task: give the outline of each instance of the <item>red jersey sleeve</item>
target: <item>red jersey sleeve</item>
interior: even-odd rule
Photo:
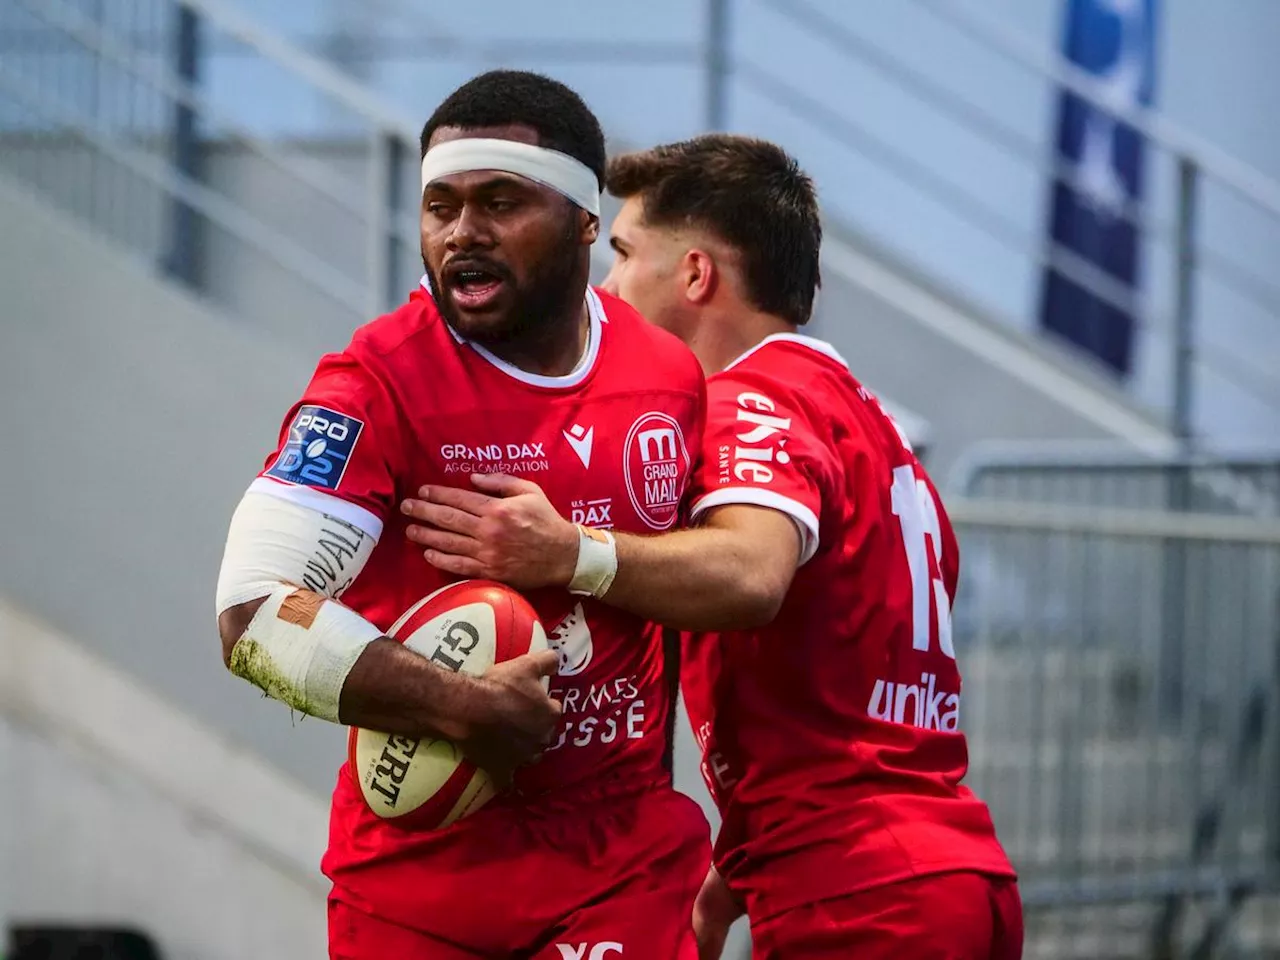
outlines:
[[[250,490],[275,496],[339,517],[379,539],[384,521],[397,503],[397,477],[403,476],[399,422],[392,400],[356,358],[346,353],[323,356],[307,389],[285,418],[275,452],[268,459]]]
[[[749,504],[775,509],[792,517],[802,536],[801,564],[808,561],[818,549],[823,500],[834,488],[838,472],[835,455],[816,424],[809,405],[801,401],[793,387],[759,372],[735,368],[710,378],[707,385],[707,417],[699,468],[693,480],[692,516],[695,521],[710,508],[733,504]]]

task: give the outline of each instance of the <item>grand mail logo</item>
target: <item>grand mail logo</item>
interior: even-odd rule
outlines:
[[[677,519],[679,503],[689,476],[690,459],[679,423],[667,414],[652,410],[638,418],[629,429],[624,446],[624,476],[629,497],[637,514],[644,523],[655,530],[669,529]]]

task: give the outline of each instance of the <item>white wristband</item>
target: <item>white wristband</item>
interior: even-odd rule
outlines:
[[[616,541],[610,532],[579,525],[579,550],[574,574],[568,590],[573,594],[603,597],[610,588],[617,572],[618,564]]]

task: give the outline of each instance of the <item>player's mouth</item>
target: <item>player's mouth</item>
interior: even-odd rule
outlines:
[[[506,276],[496,269],[485,265],[457,265],[446,270],[446,282],[454,302],[460,309],[471,312],[483,311],[493,306],[500,295],[506,283]]]

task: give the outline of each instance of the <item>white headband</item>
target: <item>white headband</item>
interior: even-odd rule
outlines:
[[[598,217],[600,213],[598,178],[591,169],[576,159],[561,152],[525,143],[502,139],[464,138],[446,142],[429,149],[422,161],[422,188],[424,193],[429,183],[444,176],[478,170],[497,170],[516,174],[544,185],[559,192],[581,208]]]

